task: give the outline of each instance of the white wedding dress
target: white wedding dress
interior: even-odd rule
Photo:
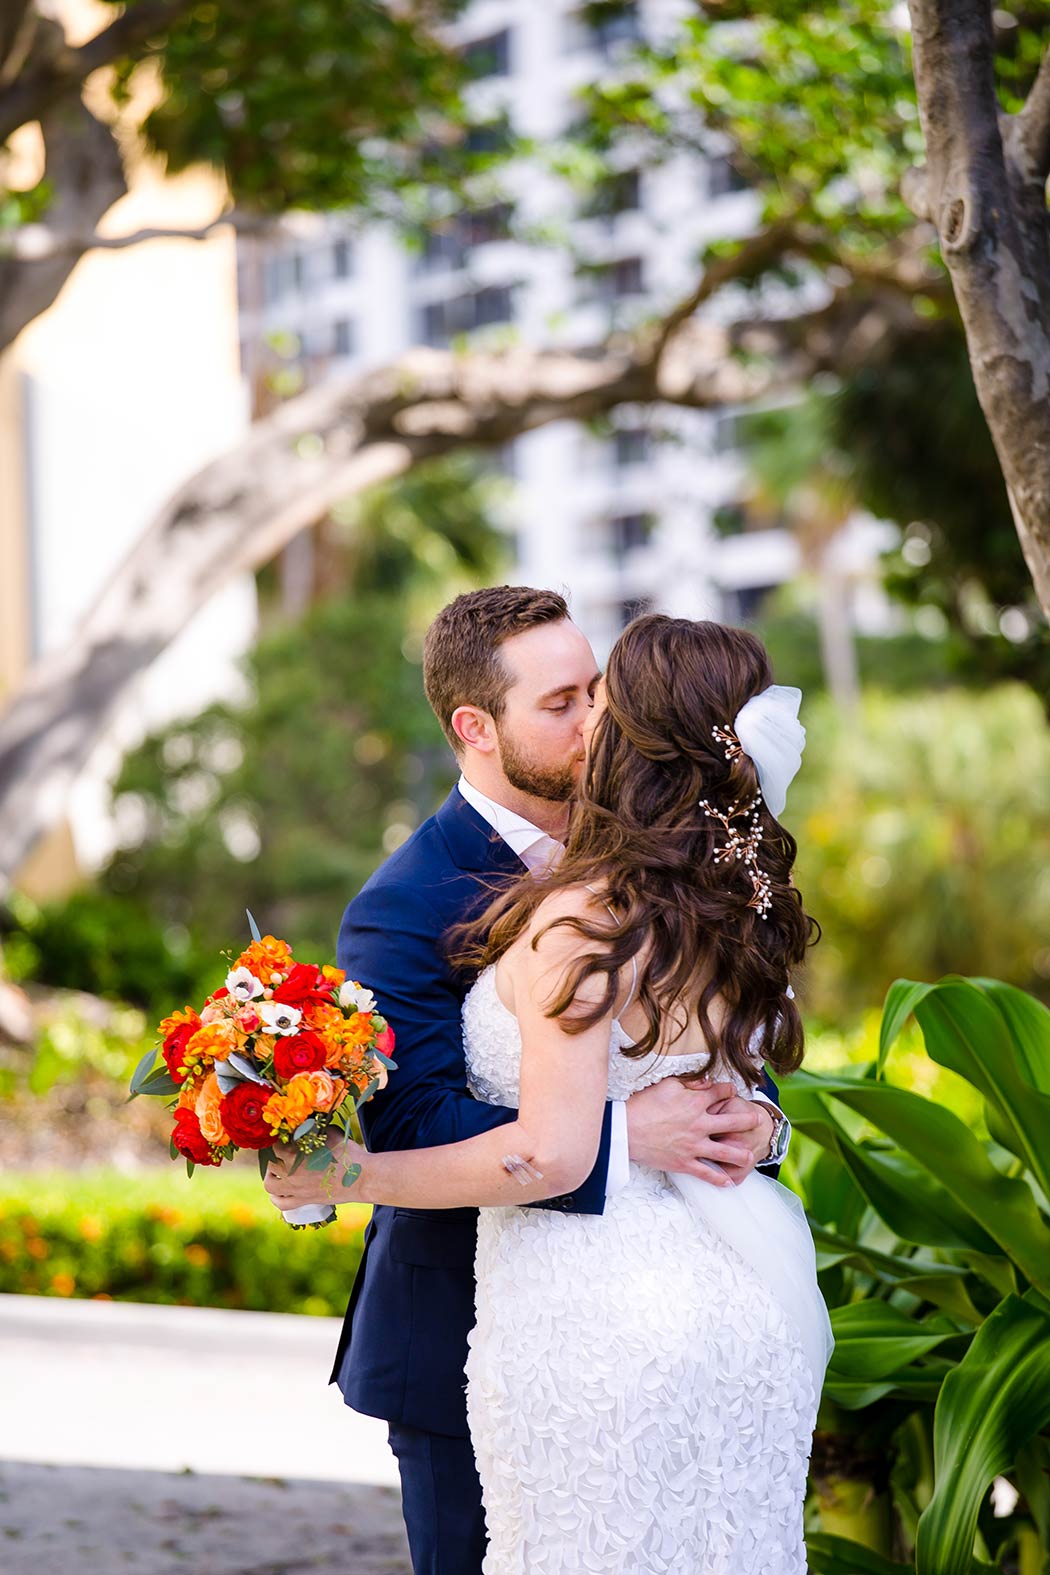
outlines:
[[[477,1316],[466,1369],[469,1425],[481,1479],[489,1540],[485,1575],[806,1575],[802,1509],[819,1383],[826,1357],[826,1314],[816,1288],[812,1244],[803,1220],[804,1239],[763,1211],[778,1185],[756,1175],[731,1191],[631,1164],[629,1184],[609,1199],[601,1217],[519,1206],[482,1209],[477,1250]],[[510,1106],[518,1103],[521,1043],[517,1020],[499,1000],[492,967],[482,972],[463,1005],[464,1034],[471,1090],[478,1099]],[[759,1210],[751,1228],[797,1256],[795,1322],[764,1276],[712,1223],[695,1197],[715,1195],[727,1216],[752,1183]],[[700,1069],[704,1056],[656,1055],[633,1059],[619,1054],[628,1038],[615,1024],[610,1049],[609,1097],[621,1100],[661,1078]]]

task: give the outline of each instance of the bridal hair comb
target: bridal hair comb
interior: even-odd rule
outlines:
[[[763,835],[759,822],[761,794],[742,806],[734,800],[724,813],[711,805],[707,799],[699,800],[699,806],[707,817],[719,821],[726,833],[729,842],[714,851],[714,863],[718,865],[732,861],[742,861],[751,880],[753,890],[747,906],[756,910],[762,919],[766,919],[772,903],[772,878],[758,865],[758,854]],[[747,821],[745,828],[735,828],[732,823],[746,817]]]
[[[740,757],[743,753],[742,745],[734,732],[728,725],[724,728],[712,727],[712,735],[717,741],[726,745],[725,752],[725,760],[730,761]]]

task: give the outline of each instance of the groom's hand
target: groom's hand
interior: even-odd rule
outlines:
[[[761,1106],[741,1098],[732,1082],[684,1082],[673,1075],[632,1096],[626,1103],[629,1159],[655,1169],[690,1174],[720,1186],[731,1186],[742,1180],[768,1151],[772,1121]]]

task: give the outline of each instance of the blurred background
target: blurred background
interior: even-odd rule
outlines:
[[[809,749],[785,819],[799,842],[798,882],[824,931],[802,986],[814,1070],[870,1062],[885,990],[897,976],[993,975],[1050,1000],[1050,645],[1014,533],[1005,488],[973,390],[960,323],[929,233],[901,203],[901,175],[922,151],[901,6],[828,6],[799,26],[796,7],[695,6],[674,0],[483,0],[405,5],[142,4],[18,0],[0,26],[0,342],[0,1291],[328,1315],[344,1310],[364,1213],[289,1244],[248,1162],[188,1182],[168,1160],[164,1111],[123,1100],[158,1016],[213,990],[245,933],[245,907],[303,956],[330,960],[343,905],[448,792],[454,764],[421,693],[421,638],[436,609],[466,587],[508,581],[565,589],[601,660],[627,621],[646,609],[749,626],[769,644],[779,682],[802,685]],[[906,1043],[894,1076],[974,1117],[968,1090]],[[1008,6],[1000,30],[1001,92],[1023,92],[1036,60]]]

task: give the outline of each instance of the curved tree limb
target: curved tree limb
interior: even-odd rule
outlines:
[[[167,503],[89,613],[70,646],[41,663],[0,721],[0,892],[12,878],[37,840],[62,813],[66,795],[115,709],[138,677],[207,599],[237,574],[266,564],[295,535],[353,492],[396,476],[420,461],[464,447],[497,445],[556,420],[587,419],[625,404],[666,402],[693,408],[715,408],[775,394],[822,370],[858,365],[890,349],[899,334],[917,327],[910,303],[899,291],[870,290],[834,295],[821,310],[799,319],[759,320],[724,326],[696,319],[681,324],[654,361],[650,331],[574,351],[513,348],[498,353],[415,350],[388,367],[303,394],[251,429],[243,444],[191,477]]]
[[[58,229],[49,223],[25,225],[13,234],[9,242],[0,242],[0,252],[20,261],[37,263],[45,259],[66,256],[77,260],[91,250],[123,250],[156,240],[178,240],[201,241],[209,239],[217,230],[228,226],[241,235],[270,235],[281,228],[281,220],[275,217],[240,213],[235,210],[227,210],[201,226],[183,228],[147,227],[118,236],[101,235],[97,231],[71,232]]]

